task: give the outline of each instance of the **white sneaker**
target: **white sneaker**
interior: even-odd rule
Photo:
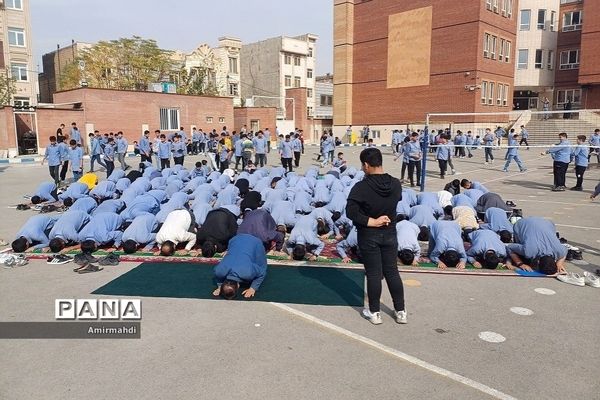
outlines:
[[[364,317],[368,320],[373,324],[377,325],[382,323],[381,313],[379,312],[371,313],[369,309],[365,308],[362,313]]]
[[[578,286],[585,286],[585,282],[584,277],[576,273],[566,273],[568,274],[559,275],[558,274],[557,279],[565,283],[566,283]]]
[[[584,272],[584,280],[586,285],[597,288],[600,288],[600,278],[596,275],[592,273],[588,272]]]
[[[405,310],[401,311],[395,311],[395,318],[397,323],[402,324],[407,324],[407,314]]]

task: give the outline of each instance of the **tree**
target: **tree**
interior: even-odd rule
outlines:
[[[181,94],[196,95],[218,96],[219,94],[214,75],[210,69],[197,67],[191,68],[189,72],[185,67],[181,67],[177,74],[173,76],[174,80],[177,84],[177,93]]]
[[[101,41],[89,48],[82,50],[78,58],[64,68],[61,74],[60,79],[62,89],[69,89],[80,87],[83,81],[88,87],[117,89],[122,90],[146,90],[149,83],[160,82],[167,78],[172,69],[172,63],[169,57],[170,52],[159,48],[155,40],[134,36],[130,38],[124,38],[108,41]]]
[[[16,86],[15,79],[11,77],[8,69],[0,69],[0,106],[11,105],[13,98],[14,94],[16,94],[17,90]]]

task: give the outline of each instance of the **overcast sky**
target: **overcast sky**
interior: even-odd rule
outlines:
[[[41,55],[56,49],[56,45],[69,45],[72,40],[92,43],[101,40],[108,40],[136,35],[157,41],[160,47],[171,50],[191,51],[204,42],[215,47],[218,37],[229,35],[240,38],[244,42],[248,43],[280,35],[293,36],[311,32],[320,36],[317,44],[317,71],[319,75],[332,72],[333,32],[333,6],[331,0],[196,0],[163,1],[159,0],[30,0],[34,50],[34,62],[42,68]]]

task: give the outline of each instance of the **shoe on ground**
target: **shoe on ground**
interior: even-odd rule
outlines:
[[[581,187],[575,186],[569,189],[572,191],[583,191],[583,188]]]
[[[566,273],[568,274],[559,275],[558,274],[557,279],[565,283],[571,284],[577,286],[585,286],[585,278],[580,275],[576,273]]]
[[[74,258],[65,255],[63,254],[59,254],[48,258],[47,264],[54,265],[61,265],[66,264],[74,260],[72,259]]]
[[[522,172],[522,173],[527,171],[527,168],[523,168],[525,169],[521,169],[520,172]]]
[[[564,186],[560,186],[559,188],[558,186],[558,191],[565,191],[566,189],[566,187]]]
[[[451,172],[452,172],[452,175],[455,175],[456,173],[456,172],[453,168]]]
[[[554,186],[552,186],[551,191],[556,192],[560,191],[560,187]]]
[[[104,266],[114,266],[119,264],[120,260],[120,256],[112,252],[110,253],[104,257],[98,260],[98,264]]]
[[[592,273],[586,271],[585,273],[584,271],[584,279],[585,285],[592,286],[590,287],[600,288],[600,278],[596,275]]]
[[[507,169],[503,169],[502,172],[508,173],[508,170]]]
[[[362,313],[364,318],[368,320],[373,324],[375,325],[382,324],[383,320],[382,322],[381,313],[379,312],[371,313],[369,309],[365,308]]]
[[[397,323],[402,324],[407,324],[407,314],[405,310],[401,311],[395,311],[395,319]]]

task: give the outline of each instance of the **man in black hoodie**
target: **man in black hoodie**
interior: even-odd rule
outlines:
[[[404,324],[408,322],[404,305],[403,285],[397,267],[397,239],[395,226],[396,210],[397,203],[402,199],[402,189],[399,180],[385,173],[382,166],[382,154],[378,148],[367,148],[360,153],[361,168],[365,173],[365,178],[360,182],[356,183],[348,196],[346,210],[347,217],[352,220],[358,232],[358,245],[366,273],[369,308],[363,310],[363,316],[374,324],[381,324],[380,301],[382,286],[381,281],[383,275],[389,288],[394,304],[396,322]]]

